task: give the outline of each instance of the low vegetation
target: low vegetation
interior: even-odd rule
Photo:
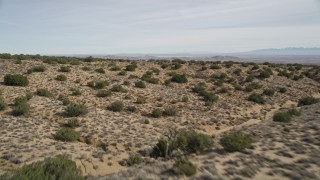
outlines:
[[[87,107],[83,104],[76,104],[72,103],[70,104],[69,104],[65,110],[65,112],[64,112],[66,116],[73,117],[84,115],[88,113],[88,111]]]
[[[57,140],[69,142],[77,141],[80,137],[80,133],[71,128],[63,128],[59,129],[54,135],[54,138]]]
[[[241,151],[247,148],[250,148],[251,146],[252,141],[249,135],[239,132],[235,132],[233,133],[226,134],[220,139],[220,143],[227,152],[230,152]]]
[[[18,74],[8,74],[4,76],[4,84],[10,86],[27,86],[29,83],[28,78],[25,76]]]

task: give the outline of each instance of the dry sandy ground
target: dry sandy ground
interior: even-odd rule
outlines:
[[[84,175],[95,176],[100,176],[125,170],[126,167],[119,165],[119,161],[127,157],[129,153],[152,147],[169,127],[191,128],[210,135],[217,135],[236,127],[264,122],[270,118],[277,109],[284,107],[294,107],[299,98],[319,92],[319,83],[307,77],[297,81],[278,76],[276,70],[270,78],[262,80],[254,79],[264,87],[253,91],[260,93],[266,88],[272,88],[287,87],[287,93],[276,92],[274,96],[270,97],[265,96],[267,102],[264,106],[246,100],[250,93],[243,91],[236,91],[230,83],[225,83],[224,87],[228,89],[228,93],[218,93],[219,87],[213,84],[209,77],[213,74],[227,73],[228,79],[233,78],[239,82],[246,78],[248,72],[253,65],[246,67],[236,64],[231,67],[214,70],[210,69],[210,64],[206,65],[208,69],[202,70],[202,65],[191,65],[185,64],[177,71],[169,67],[163,70],[158,62],[137,61],[138,68],[133,72],[129,72],[124,76],[118,76],[119,71],[110,71],[108,65],[114,62],[123,69],[131,62],[110,61],[86,63],[71,66],[71,72],[67,73],[57,72],[61,65],[57,64],[51,65],[45,64],[40,61],[31,60],[25,61],[21,64],[16,64],[12,61],[6,60],[0,60],[0,82],[7,73],[24,73],[30,68],[37,65],[43,65],[47,68],[46,72],[27,74],[30,84],[26,87],[13,87],[0,85],[0,90],[4,99],[8,104],[12,104],[14,98],[24,95],[28,92],[34,92],[39,88],[46,88],[55,95],[50,98],[35,96],[29,101],[31,108],[30,112],[27,116],[15,117],[10,114],[12,106],[0,112],[0,172],[4,172],[41,159],[63,153],[70,155],[82,170]],[[89,110],[89,113],[78,118],[81,122],[81,126],[77,129],[81,134],[80,141],[72,143],[57,141],[52,136],[68,118],[61,115],[66,108],[59,99],[60,96],[68,97],[72,101],[78,103],[85,103]],[[111,97],[101,98],[96,97],[97,90],[87,87],[87,81],[108,80],[110,84],[104,89],[109,89],[114,85],[129,81],[131,85],[123,86],[129,91],[125,93],[114,92]],[[205,106],[201,98],[191,91],[191,88],[200,82],[206,83],[208,91],[216,92],[220,99],[211,106]],[[154,84],[146,83],[148,88],[142,89],[134,87],[134,83],[150,68],[158,68],[161,72],[152,76],[160,79],[160,84]],[[147,115],[155,108],[163,109],[174,104],[178,109],[178,115],[174,117],[153,118]],[[107,106],[116,100],[122,100],[126,106],[137,106],[137,112],[122,111],[118,112],[107,111]],[[170,79],[169,72],[186,73],[189,81],[185,84],[172,83],[168,86],[164,85],[164,80]],[[79,96],[72,96],[69,88],[79,88],[83,94]],[[67,75],[67,81],[60,82],[53,79],[59,74]],[[146,104],[135,104],[136,99],[141,96],[146,98]],[[101,74],[93,70],[103,67],[107,73]],[[243,69],[239,76],[231,72],[238,68]],[[91,67],[90,71],[81,70],[83,66]],[[213,162],[220,159],[221,155],[209,160]],[[189,97],[187,102],[182,101],[183,96]],[[144,123],[147,118],[151,122],[148,124]],[[260,65],[261,69],[266,65]],[[199,156],[195,158],[207,158]],[[80,84],[76,82],[79,78]],[[301,70],[310,68],[306,67]]]

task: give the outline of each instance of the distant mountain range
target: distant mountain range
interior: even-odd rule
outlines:
[[[273,49],[262,49],[250,51],[249,52],[237,53],[236,54],[244,55],[248,54],[249,55],[320,55],[320,48],[307,48],[293,47],[289,47],[291,48]]]

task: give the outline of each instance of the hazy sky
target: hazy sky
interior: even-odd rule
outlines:
[[[0,52],[40,54],[102,54],[125,53],[169,53],[186,52],[191,53],[214,52],[235,52],[266,48],[301,47],[320,47],[320,0],[0,0]]]

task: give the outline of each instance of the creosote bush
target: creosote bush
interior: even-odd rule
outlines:
[[[63,128],[59,129],[54,135],[54,138],[57,140],[69,142],[77,141],[80,137],[80,133],[71,128]]]
[[[60,81],[66,81],[67,79],[68,78],[64,75],[57,75],[55,79],[55,80]]]
[[[320,101],[319,100],[311,96],[306,96],[308,97],[301,97],[303,98],[299,99],[298,104],[298,106],[311,105],[316,103]]]
[[[28,78],[25,76],[18,74],[7,74],[6,76],[5,74],[4,80],[4,84],[10,86],[27,86],[29,83]]]
[[[68,158],[66,155],[57,155],[59,156],[47,158],[42,161],[35,162],[31,164],[25,165],[22,167],[14,171],[10,172],[7,173],[1,176],[0,175],[0,179],[7,180],[15,180],[19,179],[24,180],[30,179],[35,180],[55,180],[53,179],[61,180],[65,179],[74,180],[84,180],[84,177],[83,177],[80,169],[78,169],[76,163]]]
[[[151,154],[153,157],[162,157],[166,158],[171,156],[172,152],[179,149],[185,153],[201,153],[210,148],[213,146],[213,141],[211,137],[207,135],[199,133],[194,131],[182,129],[178,131],[174,130],[170,130],[171,137],[168,139],[159,139],[157,144],[153,148],[153,150]]]
[[[127,165],[130,166],[131,166],[142,163],[143,161],[143,159],[141,155],[137,153],[131,153],[130,155],[129,153],[129,158],[127,160]]]
[[[152,117],[157,118],[161,117],[163,114],[163,112],[158,108],[157,108],[153,110],[151,114]]]
[[[95,89],[101,89],[109,85],[109,82],[105,80],[100,80],[98,81],[94,82],[96,81],[91,81],[87,83],[88,86]]]
[[[265,104],[265,100],[261,95],[256,93],[252,93],[248,98],[249,101],[255,102],[261,104]]]
[[[173,166],[176,173],[178,174],[182,174],[188,176],[192,176],[196,174],[197,172],[197,167],[191,162],[186,158],[182,157],[179,157],[175,162]]]
[[[178,110],[176,106],[170,106],[166,108],[165,109],[163,112],[164,115],[167,116],[176,116],[178,112]]]
[[[61,72],[70,72],[71,70],[71,68],[67,66],[61,66],[59,70]]]
[[[263,92],[263,94],[269,96],[273,96],[275,92],[275,90],[273,89],[265,89]]]
[[[71,128],[79,127],[80,126],[80,122],[79,119],[75,118],[70,119],[68,120],[66,125]]]
[[[146,102],[145,98],[144,98],[140,96],[139,96],[136,101],[137,104],[144,104]]]
[[[188,81],[186,74],[173,74],[172,79],[171,77],[171,82],[182,83],[187,83]]]
[[[241,151],[247,148],[250,148],[252,142],[250,137],[249,136],[249,135],[239,132],[234,132],[236,133],[231,133],[223,135],[224,136],[220,139],[220,143],[226,151],[230,152]]]
[[[14,116],[18,116],[25,115],[29,112],[30,108],[30,105],[26,102],[22,102],[24,103],[21,103],[15,106],[12,111],[11,114]]]
[[[116,101],[112,103],[111,103],[108,108],[110,110],[115,112],[119,112],[123,110],[124,109],[124,105],[122,101]]]
[[[104,69],[102,68],[97,68],[99,69],[94,70],[99,73],[104,74],[106,73]]]
[[[38,96],[51,97],[53,96],[51,92],[48,90],[44,88],[40,88],[42,89],[37,89],[36,93]]]
[[[146,88],[146,86],[144,82],[142,81],[139,81],[135,82],[135,87],[142,88]]]
[[[0,94],[0,111],[6,109],[8,105],[7,104],[2,96]]]
[[[32,73],[33,72],[42,72],[46,71],[46,70],[45,66],[41,65],[36,66],[32,67],[33,68],[27,71],[30,72]]]
[[[275,114],[274,113],[273,120],[273,121],[278,122],[282,122],[287,123],[291,121],[291,115],[287,112],[279,112]]]
[[[74,117],[87,114],[88,112],[88,111],[87,107],[83,104],[76,104],[72,103],[68,105],[65,111],[65,115],[70,117]]]
[[[111,89],[111,91],[116,92],[120,92],[125,93],[128,91],[120,85],[114,85]]]
[[[112,92],[108,90],[99,90],[97,94],[95,95],[98,97],[108,97],[112,95]]]

